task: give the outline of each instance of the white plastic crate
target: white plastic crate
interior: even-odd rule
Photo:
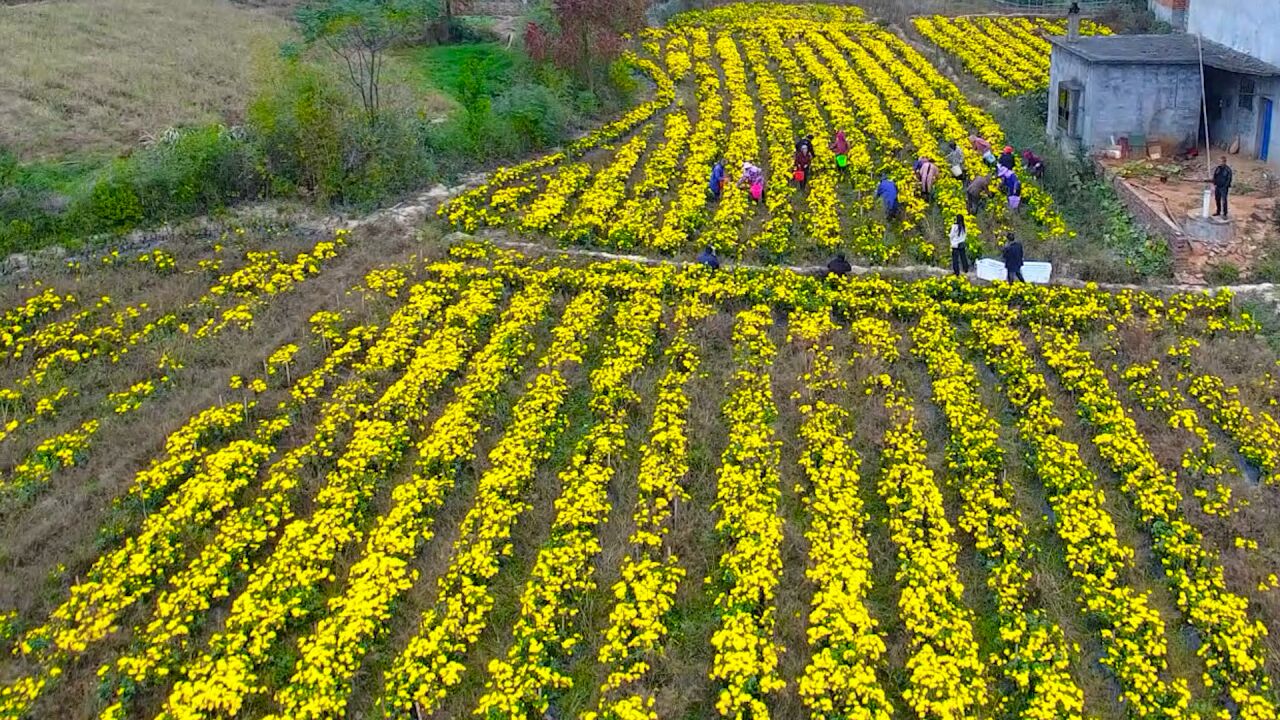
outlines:
[[[976,264],[976,273],[979,278],[988,281],[1006,281],[1007,273],[1004,263],[999,260],[987,258],[979,258]],[[1052,273],[1052,264],[1047,262],[1023,262],[1022,275],[1027,282],[1039,284],[1049,284]]]

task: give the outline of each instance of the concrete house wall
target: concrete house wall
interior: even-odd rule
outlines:
[[[1187,27],[1188,31],[1274,65],[1280,65],[1280,3],[1275,0],[1190,0],[1187,16]]]
[[[1093,64],[1069,52],[1055,51],[1051,65],[1048,122],[1048,132],[1069,150],[1093,151],[1107,147],[1112,138],[1142,136],[1175,144],[1193,140],[1197,134],[1201,110],[1199,73],[1196,67],[1181,65]],[[1063,129],[1057,127],[1058,120],[1059,84],[1074,82],[1084,87],[1080,101],[1079,147],[1073,147]]]
[[[1280,65],[1280,0],[1191,0],[1188,12],[1188,31],[1274,65]],[[1270,98],[1275,106],[1271,119],[1271,140],[1267,154],[1269,163],[1280,165],[1280,78],[1257,78],[1256,93],[1252,110],[1239,107],[1239,83],[1235,78],[1221,82],[1207,81],[1209,90],[1220,97],[1221,118],[1211,123],[1215,143],[1228,142],[1238,136],[1241,142],[1241,152],[1258,157],[1263,149],[1258,146],[1263,127],[1261,113],[1264,98]],[[1211,99],[1211,115],[1214,103]]]
[[[1254,96],[1251,108],[1241,107],[1240,98],[1241,90],[1240,86],[1241,76],[1210,69],[1206,72],[1211,139],[1215,145],[1228,144],[1235,138],[1240,138],[1242,153],[1257,156],[1261,155],[1261,113],[1264,107],[1264,99],[1270,98],[1275,106],[1272,117],[1272,131],[1268,157],[1269,161],[1276,161],[1280,150],[1280,78],[1254,78]]]

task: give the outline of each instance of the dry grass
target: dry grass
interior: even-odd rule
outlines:
[[[223,0],[69,0],[0,7],[0,145],[8,145],[23,159],[50,158],[76,152],[118,152],[146,135],[177,124],[238,118],[252,88],[251,73],[255,52],[272,47],[285,36],[288,23],[276,14],[255,10]]]

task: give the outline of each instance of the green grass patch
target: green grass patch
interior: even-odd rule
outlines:
[[[496,93],[511,77],[515,64],[515,54],[500,43],[475,43],[469,44],[422,46],[409,49],[399,54],[406,68],[406,80],[421,92],[443,91],[456,99],[460,97],[464,80],[464,69],[471,65],[480,68],[485,82],[491,93]]]

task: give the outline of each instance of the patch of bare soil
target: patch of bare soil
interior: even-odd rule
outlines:
[[[1230,264],[1246,275],[1262,257],[1268,235],[1273,231],[1276,214],[1277,193],[1280,189],[1280,171],[1264,162],[1238,155],[1228,156],[1228,163],[1234,173],[1234,183],[1230,193],[1229,220],[1231,227],[1231,240],[1221,244],[1204,243],[1191,238],[1189,249],[1182,249],[1177,259],[1180,279],[1199,279],[1214,265]],[[1132,160],[1100,159],[1104,166],[1119,173],[1135,192],[1154,212],[1185,231],[1188,219],[1201,214],[1205,189],[1210,189],[1211,165],[1218,165],[1220,151],[1215,151],[1209,164],[1202,153],[1199,157],[1186,159]]]

